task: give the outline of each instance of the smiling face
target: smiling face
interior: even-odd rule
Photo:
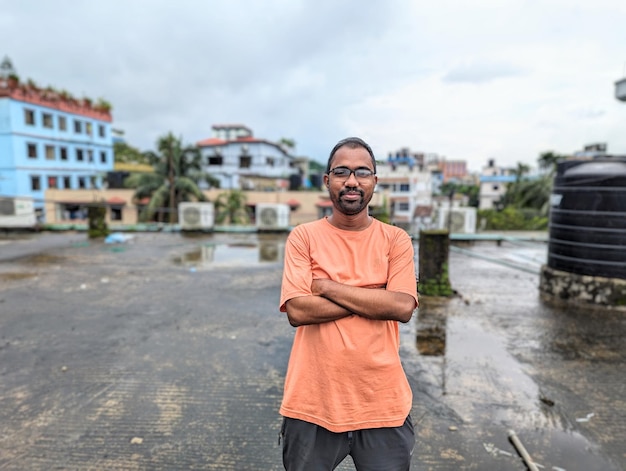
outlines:
[[[336,211],[348,216],[356,215],[364,211],[367,217],[367,207],[372,198],[377,179],[376,174],[358,178],[353,171],[348,177],[335,175],[332,171],[324,176],[324,181],[329,191],[329,195]],[[366,149],[362,147],[352,148],[348,146],[342,146],[335,152],[330,165],[331,170],[340,167],[344,167],[351,170],[362,169],[367,169],[373,172],[372,158]]]

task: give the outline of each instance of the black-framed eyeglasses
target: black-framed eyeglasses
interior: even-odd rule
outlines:
[[[337,178],[346,180],[349,179],[350,175],[354,173],[356,180],[365,180],[375,175],[373,171],[368,168],[364,167],[360,167],[354,170],[343,166],[333,168],[328,172]]]

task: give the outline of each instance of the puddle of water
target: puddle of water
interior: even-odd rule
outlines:
[[[468,422],[487,420],[494,423],[509,424],[527,428],[553,426],[558,422],[553,411],[545,406],[541,399],[542,395],[537,384],[524,370],[522,364],[508,352],[506,343],[500,334],[490,331],[477,320],[463,316],[449,315],[450,307],[448,299],[440,302],[429,298],[421,305],[414,324],[413,339],[416,355],[415,362],[407,360],[407,366],[412,365],[428,371],[429,378],[435,396],[441,395],[443,401]]]
[[[250,266],[273,263],[278,263],[283,261],[284,249],[284,242],[271,240],[262,240],[254,242],[240,242],[228,244],[219,244],[209,243],[196,247],[173,259],[175,264],[196,269],[206,269],[217,267]]]
[[[446,330],[447,334],[445,370],[441,373],[445,378],[445,394],[459,399],[470,420],[489,414],[494,422],[522,424],[533,427],[550,425],[552,417],[547,418],[539,404],[540,392],[536,382],[524,372],[520,363],[507,351],[506,346],[499,336],[486,330],[478,322],[465,318],[452,317],[447,319]]]
[[[0,280],[5,281],[14,281],[19,280],[36,277],[38,275],[35,273],[0,273]]]
[[[523,364],[509,353],[505,341],[499,333],[491,331],[475,319],[462,316],[449,315],[449,301],[426,300],[420,307],[413,329],[405,327],[403,337],[409,343],[409,334],[413,335],[415,354],[404,361],[408,374],[421,377],[421,385],[430,391],[429,396],[436,397],[467,424],[479,424],[485,436],[500,437],[498,445],[508,455],[515,454],[515,448],[503,439],[508,429],[514,429],[535,462],[540,465],[540,469],[559,471],[576,471],[589,470],[620,471],[619,467],[609,461],[595,445],[574,429],[544,398],[537,383],[524,370]]]
[[[40,253],[24,257],[19,260],[21,263],[28,264],[36,265],[43,264],[50,264],[59,263],[63,261],[64,257],[54,255],[46,253]]]
[[[618,467],[599,455],[599,450],[583,436],[577,432],[552,429],[540,429],[538,430],[527,430],[522,433],[524,446],[540,469],[559,471],[597,470],[608,471],[621,471]]]

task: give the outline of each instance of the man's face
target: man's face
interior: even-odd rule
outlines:
[[[361,147],[351,148],[344,146],[337,150],[331,162],[331,171],[328,175],[324,175],[324,181],[329,190],[329,195],[335,209],[346,215],[355,215],[367,209],[368,204],[372,198],[377,179],[375,175],[357,177],[353,172],[347,177],[334,175],[332,170],[342,167],[352,170],[363,169],[374,171],[371,158],[367,150]]]

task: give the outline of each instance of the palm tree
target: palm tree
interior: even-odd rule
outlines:
[[[521,210],[525,209],[530,210],[535,210],[540,216],[547,216],[549,207],[549,203],[552,186],[552,174],[541,175],[540,177],[531,179],[524,178],[531,168],[527,165],[519,162],[514,173],[516,180],[508,185],[506,193],[500,200],[499,205],[503,208],[508,206]]]
[[[216,223],[219,224],[227,223],[235,225],[240,224],[246,224],[250,222],[250,216],[246,208],[246,196],[244,192],[240,190],[230,190],[230,191],[219,194],[215,203],[216,217]]]
[[[184,146],[181,139],[175,137],[171,132],[157,140],[157,152],[149,151],[143,154],[153,166],[156,172],[148,174],[135,174],[126,179],[125,186],[136,189],[134,197],[138,200],[148,197],[150,201],[141,214],[141,220],[146,221],[153,220],[156,213],[160,222],[164,221],[164,213],[168,213],[167,219],[169,223],[177,223],[177,207],[180,202],[195,200],[200,201],[207,201],[206,197],[198,186],[201,180],[218,187],[217,181],[211,176],[202,171],[200,148],[193,146]]]
[[[290,150],[291,151],[295,151],[296,145],[296,143],[294,139],[282,137],[278,142],[278,144],[285,148]]]

